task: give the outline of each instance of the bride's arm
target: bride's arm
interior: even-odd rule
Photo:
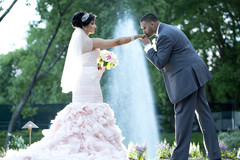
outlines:
[[[97,48],[104,49],[111,48],[117,46],[123,45],[128,43],[132,41],[131,37],[120,37],[122,38],[110,39],[109,40],[98,38],[92,38],[93,42],[93,49]],[[134,40],[138,39],[139,38],[143,38],[146,36],[144,35],[137,35],[133,36]]]

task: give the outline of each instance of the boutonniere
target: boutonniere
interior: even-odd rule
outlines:
[[[157,38],[156,37],[152,40],[152,44],[155,51],[157,51],[156,42],[157,44]]]

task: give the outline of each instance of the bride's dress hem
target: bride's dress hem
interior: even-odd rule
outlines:
[[[6,157],[4,159],[8,160],[12,159],[17,160],[48,160],[53,159],[64,160],[64,159],[75,160],[127,160],[126,156],[127,152],[126,147],[122,143],[123,138],[121,134],[121,130],[119,128],[115,123],[114,113],[108,104],[104,103],[88,103],[72,102],[66,106],[63,110],[58,113],[55,119],[51,121],[52,125],[51,125],[50,129],[43,130],[43,139],[39,141],[34,143],[26,149],[20,149],[19,151],[9,150]]]

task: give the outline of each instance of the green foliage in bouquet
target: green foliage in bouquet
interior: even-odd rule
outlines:
[[[107,70],[111,70],[109,69],[114,68],[114,65],[109,63],[110,62],[103,61],[101,58],[101,61],[100,59],[98,63],[100,67],[101,66],[106,67]]]
[[[116,55],[114,53],[107,50],[101,50],[100,53],[99,57],[97,61],[99,67],[106,67],[107,70],[111,70],[109,69],[114,68],[119,64],[119,62]]]

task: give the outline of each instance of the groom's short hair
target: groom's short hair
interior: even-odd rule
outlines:
[[[144,22],[143,21],[147,22],[151,22],[151,21],[155,22],[159,21],[157,17],[153,14],[151,13],[149,13],[145,15],[141,18],[140,22]]]

